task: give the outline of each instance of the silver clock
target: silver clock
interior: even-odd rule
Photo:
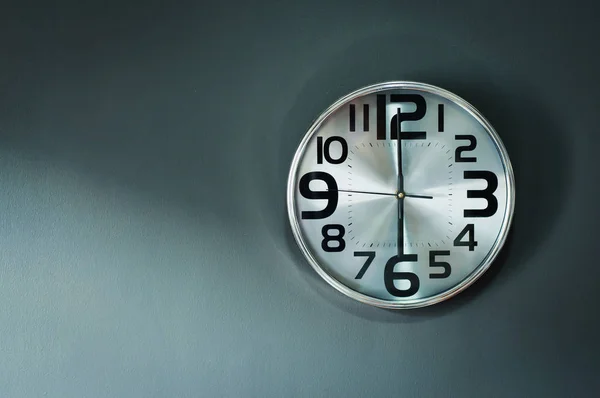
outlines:
[[[423,307],[448,299],[468,287],[490,267],[504,243],[511,224],[515,201],[514,175],[507,152],[495,130],[475,108],[455,94],[428,84],[398,81],[382,83],[362,88],[338,100],[317,119],[303,138],[293,159],[288,181],[287,200],[289,218],[294,236],[302,252],[315,271],[334,288],[353,299],[379,307],[395,309]]]

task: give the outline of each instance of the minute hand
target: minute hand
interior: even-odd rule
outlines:
[[[397,187],[398,209],[397,234],[397,251],[398,257],[402,256],[404,252],[404,185],[402,161],[401,134],[401,110],[399,107],[397,110],[397,152],[398,170]]]

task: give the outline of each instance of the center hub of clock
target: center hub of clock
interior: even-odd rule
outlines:
[[[397,195],[398,198],[400,199],[404,198],[405,194],[402,192],[398,192]]]

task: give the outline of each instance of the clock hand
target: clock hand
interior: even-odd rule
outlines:
[[[346,190],[339,189],[335,190],[329,190],[327,191],[338,192],[354,193],[365,194],[379,195],[388,196],[392,196],[396,197],[397,195],[392,193],[374,192],[368,191],[364,191]]]
[[[329,190],[327,191],[334,192],[341,192],[350,193],[367,194],[387,196],[393,196],[398,198],[400,196],[397,194],[381,192],[365,191],[349,190],[337,189],[335,190]],[[403,197],[416,198],[429,199],[433,199],[433,196],[413,194],[403,194]]]
[[[397,254],[399,258],[404,254],[404,184],[402,163],[401,132],[401,109],[397,108],[397,150],[398,172],[397,187],[398,209],[397,232]]]
[[[433,199],[433,196],[422,195],[412,194],[404,194],[405,197],[414,198],[431,199]]]

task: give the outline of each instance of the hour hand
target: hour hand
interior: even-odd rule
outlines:
[[[412,198],[429,199],[433,199],[433,196],[426,195],[410,194],[404,194],[404,197]]]

